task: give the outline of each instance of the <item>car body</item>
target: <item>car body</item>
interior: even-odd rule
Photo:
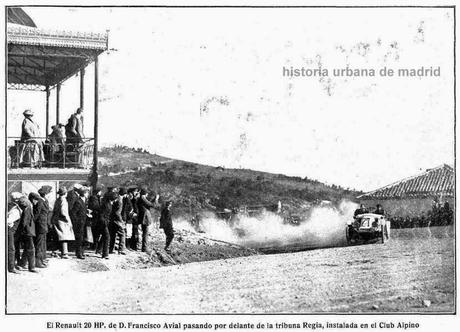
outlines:
[[[367,241],[378,239],[383,243],[390,239],[390,232],[391,226],[390,221],[386,220],[385,216],[383,215],[371,213],[363,213],[365,214],[360,214],[354,217],[354,219],[349,222],[346,228],[346,236],[348,244],[353,244],[358,242]]]

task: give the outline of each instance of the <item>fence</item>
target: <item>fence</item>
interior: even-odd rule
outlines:
[[[94,149],[93,138],[84,138],[77,141],[73,140],[58,139],[51,141],[43,137],[35,137],[22,142],[19,137],[8,137],[8,164],[10,168],[40,168],[44,167],[51,168],[82,168],[86,169],[91,168]]]

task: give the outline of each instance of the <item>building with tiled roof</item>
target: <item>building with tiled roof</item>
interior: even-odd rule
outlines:
[[[443,163],[443,165],[427,170],[421,174],[407,178],[367,193],[357,197],[364,204],[369,207],[379,204],[383,206],[387,214],[395,216],[417,216],[431,209],[435,202],[442,204],[447,201],[453,207],[455,191],[455,173],[453,167]]]

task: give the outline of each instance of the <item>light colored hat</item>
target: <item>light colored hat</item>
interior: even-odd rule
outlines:
[[[18,192],[12,192],[10,195],[13,200],[19,200],[23,195],[22,193]]]
[[[79,189],[84,188],[82,187],[84,186],[79,183],[75,183],[73,186],[74,189]]]
[[[33,111],[32,111],[29,109],[28,109],[24,111],[23,114],[25,116],[32,116],[34,115]]]

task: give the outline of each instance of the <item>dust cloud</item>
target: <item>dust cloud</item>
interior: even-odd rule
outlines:
[[[200,222],[200,230],[206,237],[255,248],[272,247],[280,247],[292,245],[300,245],[304,247],[322,247],[343,245],[345,241],[345,228],[348,220],[353,219],[353,213],[357,205],[349,201],[342,201],[338,206],[320,206],[312,208],[306,215],[301,216],[303,220],[298,226],[286,223],[282,216],[269,212],[264,212],[257,216],[252,217],[246,216],[237,216],[231,221],[220,219],[211,214],[204,216]],[[174,227],[194,231],[193,227],[185,220],[177,220]]]

